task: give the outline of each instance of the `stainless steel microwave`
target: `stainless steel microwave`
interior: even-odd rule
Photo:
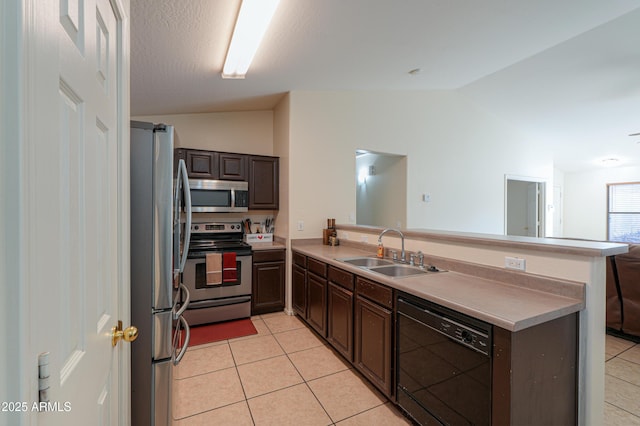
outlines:
[[[189,183],[191,198],[192,212],[244,212],[248,211],[248,182],[213,180],[189,179]]]

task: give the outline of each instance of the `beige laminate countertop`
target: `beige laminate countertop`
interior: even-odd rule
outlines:
[[[342,269],[463,313],[513,332],[517,331],[580,311],[585,307],[584,298],[569,297],[549,292],[531,289],[498,281],[450,271],[398,278],[393,278],[342,262],[336,259],[360,256],[372,256],[371,252],[349,246],[326,246],[319,243],[295,244],[291,249]],[[551,284],[555,283],[555,279],[549,279]],[[564,282],[558,282],[558,286],[563,286]],[[579,285],[579,283],[569,283],[569,285]]]

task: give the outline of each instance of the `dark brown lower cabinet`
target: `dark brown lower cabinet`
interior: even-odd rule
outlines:
[[[265,250],[263,251],[254,251],[253,258],[251,310],[252,315],[265,314],[284,310],[285,300],[285,250]]]
[[[492,392],[492,425],[577,425],[578,398],[577,393],[578,327],[578,314],[572,314],[516,332],[512,332],[493,326],[493,344],[494,348],[492,362],[493,387]]]
[[[310,272],[307,272],[307,321],[322,337],[326,337],[327,323],[327,279]]]
[[[391,358],[393,354],[391,337],[392,329],[392,311],[376,304],[358,295],[355,301],[355,322],[354,326],[355,342],[354,362],[359,371],[363,374],[387,396],[392,396],[392,378],[391,369],[392,363]]]
[[[329,281],[328,288],[328,320],[327,341],[346,358],[350,361],[353,361],[353,292],[343,288]]]
[[[307,315],[306,310],[307,286],[306,281],[307,271],[302,267],[294,264],[292,271],[292,307],[296,314],[297,314],[302,318],[306,320]]]

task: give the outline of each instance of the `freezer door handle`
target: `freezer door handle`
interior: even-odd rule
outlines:
[[[186,352],[188,346],[190,341],[190,328],[188,323],[184,317],[180,315],[179,319],[185,332],[184,343],[183,341],[182,347],[177,355],[174,356],[173,361],[173,365],[178,365]],[[176,343],[176,347],[174,349],[174,355],[177,350],[177,344],[182,339],[175,339]]]
[[[181,177],[186,213],[185,234],[182,257],[179,266],[181,274],[184,271],[184,267],[187,259],[189,248],[191,233],[192,211],[190,188],[187,170],[185,161],[182,158],[179,162],[179,174]]]
[[[180,283],[179,288],[181,290],[176,293],[176,298],[174,301],[174,310],[178,303],[181,292],[182,290],[185,295],[184,301],[178,311],[174,313],[174,319],[177,320],[181,317],[184,312],[188,307],[190,302],[190,293],[187,287]]]

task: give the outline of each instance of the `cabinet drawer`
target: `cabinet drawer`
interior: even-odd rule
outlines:
[[[292,259],[294,264],[300,266],[305,269],[306,269],[307,265],[307,259],[304,255],[294,251],[292,254]]]
[[[356,278],[356,287],[357,293],[390,309],[393,307],[393,298],[392,289],[381,284],[369,281],[359,277]]]
[[[253,250],[253,262],[256,263],[263,262],[267,262],[284,261],[285,257],[285,250],[276,250],[273,249],[269,250]]]
[[[327,265],[324,263],[312,258],[308,258],[307,261],[307,267],[308,271],[312,272],[321,277],[326,278],[327,276]]]
[[[329,280],[346,288],[353,291],[354,287],[354,277],[351,273],[338,269],[334,267],[330,266],[328,274]]]

